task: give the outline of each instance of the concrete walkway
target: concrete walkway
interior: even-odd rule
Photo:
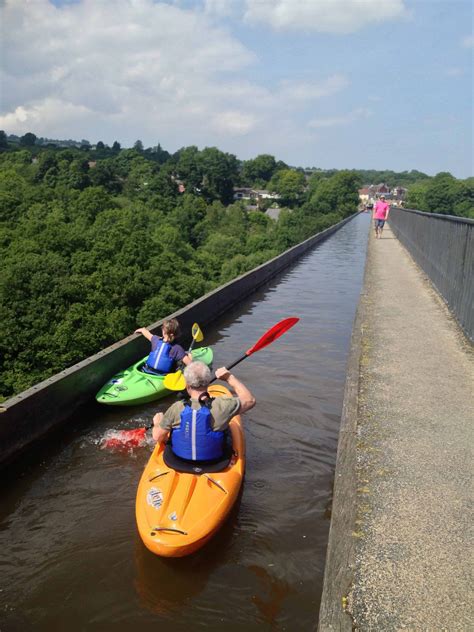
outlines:
[[[354,583],[344,604],[357,630],[430,630],[474,630],[472,603],[472,540],[470,504],[472,497],[472,450],[474,411],[474,375],[473,352],[445,305],[405,250],[386,226],[382,239],[377,240],[370,234],[364,306],[357,434],[357,516],[353,536],[356,540]]]

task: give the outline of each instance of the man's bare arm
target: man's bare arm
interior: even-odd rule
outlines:
[[[235,392],[240,401],[240,407],[238,412],[242,413],[246,412],[255,406],[256,400],[254,396],[246,386],[224,367],[223,367],[216,370],[215,374],[216,378],[227,382],[229,385]]]

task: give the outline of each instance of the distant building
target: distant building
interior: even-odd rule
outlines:
[[[265,211],[265,214],[272,219],[277,220],[278,220],[280,214],[282,209],[277,207],[271,207]]]
[[[390,189],[389,188],[385,183],[381,183],[375,187],[376,194],[379,196],[383,194],[385,194],[385,195],[390,193]]]
[[[281,198],[282,197],[278,194],[274,192],[270,192],[266,190],[255,190],[256,195],[259,200],[269,199],[273,200],[277,200]]]
[[[253,189],[249,188],[234,188],[233,191],[233,199],[237,201],[237,200],[254,199],[256,198],[255,192]]]
[[[400,200],[404,200],[406,196],[407,192],[407,189],[399,186],[398,187],[394,187],[391,192],[394,199]]]
[[[361,205],[365,206],[370,208],[383,194],[387,201],[391,201],[393,203],[401,203],[405,198],[408,190],[398,185],[391,189],[386,184],[382,183],[377,185],[366,185],[358,191]]]
[[[358,190],[359,198],[360,202],[364,204],[365,204],[369,201],[370,195],[370,188],[368,187],[364,187]]]
[[[233,188],[233,197],[235,201],[242,200],[256,200],[257,203],[263,200],[276,200],[280,199],[280,195],[274,192],[270,192],[266,190],[258,190],[250,188],[244,187],[239,188]]]

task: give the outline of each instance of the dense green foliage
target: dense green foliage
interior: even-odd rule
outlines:
[[[425,174],[416,170],[397,172],[390,170],[349,170],[359,177],[364,184],[379,184],[383,183],[391,188],[398,186],[406,188],[412,184],[430,177]],[[328,170],[309,168],[304,171],[314,177],[322,177],[327,178],[338,173],[338,170],[332,169]]]
[[[470,218],[474,218],[474,177],[463,180],[456,179],[451,174],[444,172],[439,173],[435,176],[431,177],[417,170],[398,172],[387,170],[382,171],[372,170],[352,170],[349,172],[360,178],[364,184],[384,184],[392,189],[396,186],[406,188],[408,193],[404,203],[404,207],[429,212]],[[326,179],[340,172],[334,170],[328,170],[312,169],[305,172],[311,174],[309,184],[310,188],[318,185],[320,179]],[[320,190],[321,197],[325,197],[321,188]]]
[[[136,327],[156,321],[234,277],[249,270],[357,210],[359,180],[353,172],[340,172],[306,186],[303,174],[266,155],[243,163],[215,148],[185,147],[172,156],[159,146],[147,150],[139,140],[132,149],[122,149],[117,141],[111,148],[100,142],[94,149],[84,140],[80,147],[59,148],[48,142],[36,143],[27,135],[14,144],[7,142],[0,154],[0,255],[2,259],[0,278],[0,393],[5,397],[20,391],[94,353],[133,331]],[[275,221],[260,211],[248,211],[242,203],[232,203],[233,187],[244,182],[251,186],[266,185],[271,180],[287,205]]]
[[[376,171],[378,170],[357,170],[356,172],[362,179],[364,183],[375,183],[373,184],[383,183],[392,188],[396,186],[407,188],[411,185],[429,177],[422,172],[415,170],[399,172],[395,172],[390,170]]]
[[[469,178],[465,180],[459,180],[455,178],[450,174],[442,171],[432,178],[428,178],[409,187],[408,194],[405,206],[411,208],[427,212],[464,217],[474,219],[474,178]]]

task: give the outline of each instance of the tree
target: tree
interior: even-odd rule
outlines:
[[[147,195],[152,179],[158,168],[155,164],[137,155],[137,158],[130,167],[124,189],[128,194],[129,196],[134,197],[141,194]]]
[[[336,212],[345,217],[356,211],[359,202],[358,191],[361,185],[361,180],[357,172],[347,170],[341,171],[329,178],[321,180],[316,190],[310,199],[307,207],[314,213],[320,213],[327,214]]]
[[[138,152],[143,152],[144,148],[143,144],[141,140],[138,140],[134,143],[133,148],[134,150]]]
[[[69,187],[81,190],[85,189],[90,183],[88,175],[89,168],[88,165],[88,161],[83,159],[77,159],[72,161],[69,165],[67,183]]]
[[[105,149],[105,145],[102,141],[98,141],[96,144],[96,150],[101,151]]]
[[[203,178],[203,169],[199,149],[195,146],[191,146],[180,149],[173,157],[173,158],[176,163],[176,173],[178,177],[185,182],[186,190],[191,192],[196,191],[200,192]]]
[[[105,191],[102,187],[88,187],[80,193],[75,205],[75,210],[78,215],[88,219],[88,221],[93,221],[96,217],[108,209],[113,208],[116,204],[110,196]]]
[[[11,222],[18,219],[21,214],[22,206],[26,192],[27,182],[13,169],[3,169],[0,173],[0,222]]]
[[[427,189],[429,185],[429,180],[425,180],[413,184],[409,186],[407,196],[405,202],[405,206],[408,208],[423,211],[428,211],[425,198]]]
[[[148,148],[144,152],[147,157],[148,158],[159,164],[164,164],[169,160],[170,156],[169,152],[163,149],[159,143],[157,146]]]
[[[213,146],[212,148],[205,148],[201,153],[200,160],[202,167],[203,174],[202,191],[203,196],[210,202],[216,199],[220,199],[225,204],[229,204],[233,199],[233,188],[238,176],[238,163],[237,159],[234,155],[222,152]]]
[[[34,146],[36,142],[37,138],[35,134],[28,132],[20,138],[20,145],[23,146]]]
[[[95,167],[89,171],[89,179],[92,186],[102,186],[110,193],[118,194],[122,189],[122,183],[118,175],[118,170],[114,160],[108,159],[98,161]]]
[[[58,172],[58,162],[57,153],[49,149],[40,152],[37,170],[35,177],[35,181],[44,181],[48,173],[50,177],[52,176],[56,176]]]
[[[440,172],[428,182],[424,198],[425,210],[434,213],[453,215],[458,215],[469,217],[474,209],[474,190],[472,184],[454,178],[450,173],[444,172]]]
[[[119,152],[121,148],[121,146],[119,142],[115,140],[112,146],[112,151],[115,152]]]
[[[252,160],[244,161],[242,168],[242,178],[245,183],[249,185],[255,185],[255,183],[267,183],[272,177],[276,170],[276,166],[277,164],[274,157],[268,154],[261,154]]]
[[[183,239],[189,242],[195,247],[200,243],[200,237],[195,227],[204,219],[206,212],[206,205],[203,199],[190,194],[184,194],[179,200],[173,211],[168,216],[168,221],[172,222],[177,226],[179,226]]]
[[[172,158],[176,165],[176,176],[183,181],[187,191],[201,194],[209,203],[217,199],[228,205],[233,199],[233,187],[238,177],[238,161],[234,155],[222,152],[215,147],[205,148],[201,153],[195,145],[180,149]]]
[[[0,148],[7,148],[8,146],[7,136],[5,132],[6,131],[0,130]]]
[[[204,245],[206,251],[210,254],[215,256],[222,262],[226,261],[227,259],[239,254],[240,246],[236,240],[231,236],[217,233],[212,233]]]
[[[308,195],[310,199],[318,188],[322,180],[326,178],[322,171],[318,171],[313,173],[309,178],[308,183]]]
[[[450,173],[444,172],[440,172],[430,181],[425,194],[425,201],[428,212],[451,215],[454,215],[454,206],[461,196],[459,194],[459,183]]]
[[[113,152],[102,143],[94,154],[95,168],[90,168],[84,152],[72,147],[66,150],[38,145],[33,152],[39,159],[31,163],[32,149],[12,144],[8,151],[0,152],[0,258],[0,398],[18,392],[129,334],[140,321],[148,324],[180,308],[229,279],[256,266],[342,217],[338,212],[319,213],[308,203],[300,205],[303,195],[276,221],[259,212],[248,212],[242,203],[227,204],[232,198],[232,187],[239,175],[237,157],[214,148],[186,147],[170,158],[160,147],[142,152],[129,148]],[[300,193],[304,180],[302,173],[275,165],[276,172],[282,172],[278,183],[290,193]],[[177,184],[179,179],[185,180],[186,192],[179,194]]]
[[[272,178],[268,186],[269,189],[281,195],[282,203],[291,207],[301,201],[305,185],[305,177],[303,173],[292,169],[283,169],[285,170],[278,171]]]

